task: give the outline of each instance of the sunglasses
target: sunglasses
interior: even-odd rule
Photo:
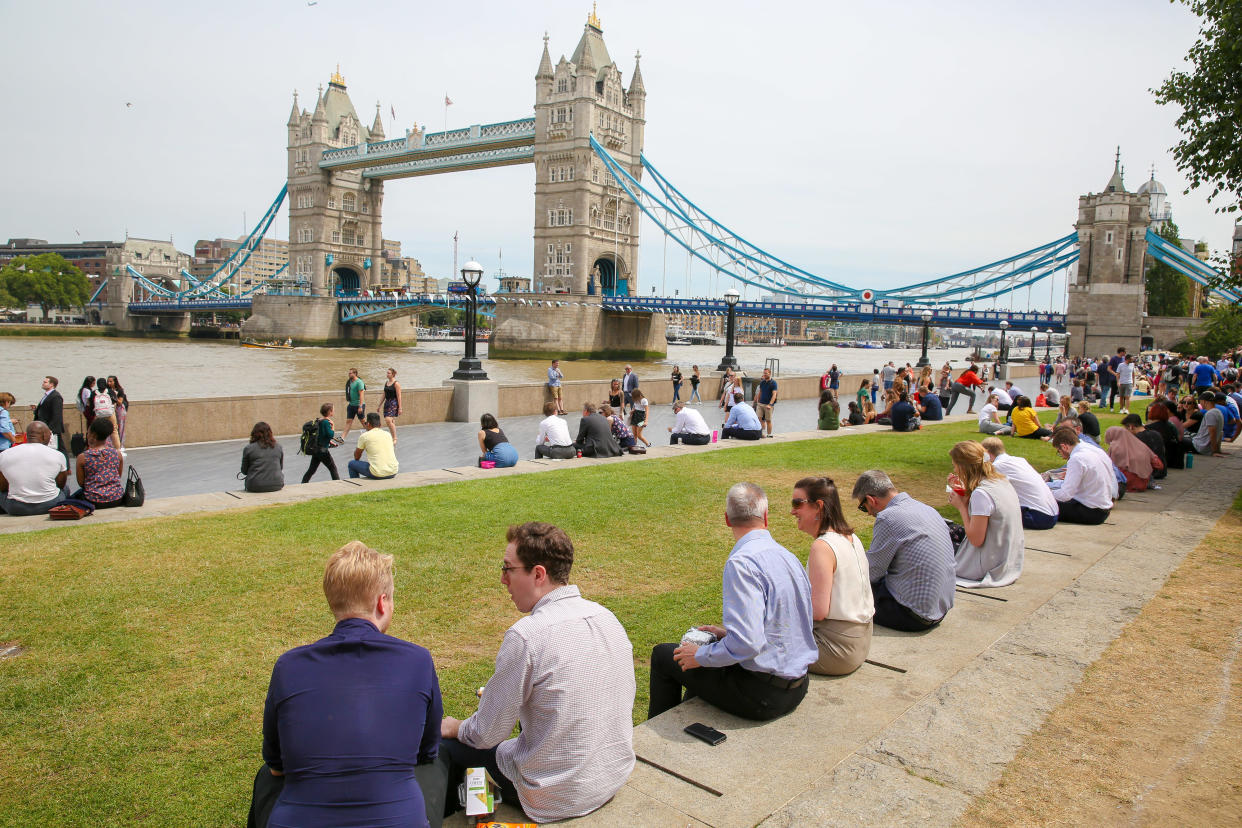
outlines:
[[[869,514],[865,498],[858,504],[857,510],[865,514]]]
[[[791,507],[795,509],[799,508],[801,506],[810,502],[808,499],[802,498],[791,498]]]

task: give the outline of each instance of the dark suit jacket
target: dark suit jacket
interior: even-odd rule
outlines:
[[[582,417],[575,445],[585,456],[604,457],[611,457],[620,456],[622,452],[620,445],[612,435],[609,421],[600,414],[596,413],[588,416]]]
[[[61,395],[56,389],[52,389],[36,407],[34,413],[34,419],[46,424],[54,435],[64,434],[63,411],[63,400]]]

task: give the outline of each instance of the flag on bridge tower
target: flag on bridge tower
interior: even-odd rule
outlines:
[[[453,102],[446,93],[445,98],[445,105],[446,107],[454,104],[453,103]]]

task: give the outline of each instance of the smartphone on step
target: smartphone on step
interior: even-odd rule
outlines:
[[[696,722],[684,728],[684,732],[712,746],[718,745],[726,740],[726,735],[719,731],[703,724]]]

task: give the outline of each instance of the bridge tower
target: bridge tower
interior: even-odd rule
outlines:
[[[536,76],[534,164],[536,173],[533,274],[536,292],[602,295],[635,295],[640,222],[637,209],[591,150],[589,139],[592,133],[635,178],[641,178],[641,156],[644,138],[646,93],[637,56],[628,89],[604,42],[601,23],[593,9],[571,58],[562,57],[553,69],[545,34],[543,52]]]
[[[1076,227],[1080,254],[1076,277],[1068,286],[1067,319],[1071,354],[1079,356],[1112,354],[1123,345],[1131,353],[1139,353],[1146,306],[1145,266],[1146,245],[1145,236],[1150,220],[1150,194],[1126,192],[1118,147],[1114,170],[1103,192],[1080,196]]]
[[[339,69],[330,78],[326,93],[320,86],[313,113],[298,109],[296,92],[288,124],[289,262],[292,277],[308,282],[313,295],[333,295],[339,288],[351,293],[377,284],[382,272],[382,247],[381,215],[384,183],[377,179],[364,179],[361,170],[320,170],[320,154],[326,149],[384,140],[378,104],[374,121],[369,130],[358,118]]]

